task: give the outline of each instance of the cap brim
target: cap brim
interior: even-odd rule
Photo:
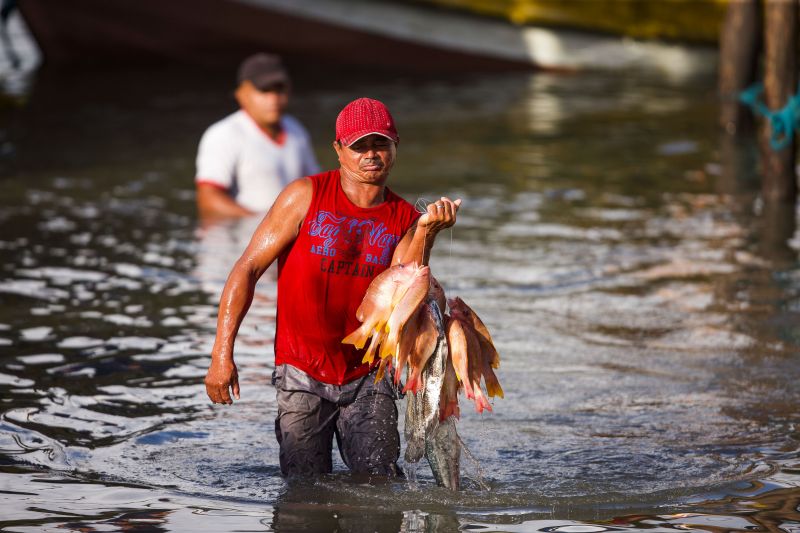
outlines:
[[[363,138],[373,134],[382,136],[394,142],[399,142],[399,136],[393,136],[391,132],[385,131],[368,131],[366,132],[360,132],[352,135],[346,139],[341,139],[345,146],[350,146],[359,140]]]
[[[248,79],[259,92],[266,90],[279,84],[289,85],[289,78],[285,73],[279,72],[273,72],[275,73],[262,74]]]

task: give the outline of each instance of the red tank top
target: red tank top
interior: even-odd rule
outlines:
[[[361,363],[364,351],[341,343],[342,339],[360,325],[356,313],[368,286],[375,277],[389,267],[397,244],[419,215],[410,204],[386,188],[384,202],[374,208],[360,208],[348,199],[341,187],[339,169],[309,177],[313,184],[313,198],[296,240],[279,258],[277,318],[275,345],[275,363],[295,366],[321,382],[339,385],[352,381],[368,373],[369,366]]]

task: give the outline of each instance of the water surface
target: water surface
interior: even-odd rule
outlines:
[[[155,68],[114,72],[70,71],[40,73],[16,105],[0,110],[0,477],[0,526],[10,531],[75,530],[280,530],[451,531],[459,527],[487,531],[746,530],[795,531],[800,529],[798,440],[800,277],[796,210],[780,213],[760,203],[751,143],[731,143],[717,134],[713,79],[669,81],[638,76],[521,74],[453,79],[370,78],[299,73],[291,111],[308,126],[323,167],[336,163],[330,145],[336,113],[350,99],[366,95],[387,101],[396,118],[402,141],[390,185],[411,202],[445,195],[465,200],[454,230],[440,235],[430,264],[450,297],[460,296],[477,310],[492,331],[503,361],[498,373],[506,394],[490,414],[478,415],[463,401],[459,431],[476,460],[464,459],[465,490],[454,494],[435,487],[428,467],[405,465],[413,481],[371,485],[350,478],[336,454],[335,474],[308,485],[288,486],[279,474],[273,424],[276,408],[270,380],[277,286],[272,268],[263,278],[236,345],[243,399],[232,406],[210,406],[202,383],[214,334],[217,300],[230,267],[247,242],[256,221],[201,224],[195,215],[193,181],[195,147],[205,126],[234,109],[226,72]]]

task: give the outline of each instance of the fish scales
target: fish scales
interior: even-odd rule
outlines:
[[[455,427],[455,422],[451,417],[440,423],[440,401],[444,382],[448,351],[442,313],[437,303],[429,298],[422,304],[430,306],[436,325],[438,336],[435,351],[429,359],[422,373],[423,386],[417,394],[408,394],[404,434],[406,441],[405,461],[413,464],[426,456],[438,484],[456,490],[458,489],[460,444]]]

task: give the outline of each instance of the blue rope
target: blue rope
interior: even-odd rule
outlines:
[[[763,83],[756,83],[740,93],[739,100],[744,104],[750,107],[756,115],[763,116],[769,121],[771,128],[770,144],[774,151],[780,151],[789,145],[793,138],[795,129],[800,130],[800,85],[798,89],[798,93],[790,97],[786,105],[778,111],[771,111],[760,98],[764,90]]]

